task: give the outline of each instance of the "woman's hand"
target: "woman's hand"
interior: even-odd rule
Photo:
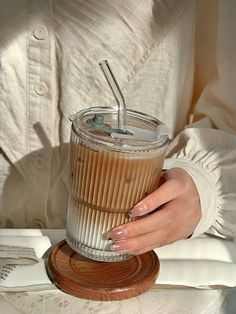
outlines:
[[[140,219],[134,221],[114,228],[106,234],[106,238],[111,239],[113,243],[110,247],[111,251],[122,252],[127,252],[135,254],[141,254],[155,248],[163,246],[188,237],[193,233],[201,218],[201,210],[198,192],[194,182],[189,174],[181,168],[173,168],[163,173],[162,178],[165,182],[155,191],[146,197],[133,208],[130,213],[130,217],[136,217],[145,216]]]

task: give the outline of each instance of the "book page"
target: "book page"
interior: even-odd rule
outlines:
[[[7,264],[22,264],[27,265],[34,264],[38,262],[38,259],[35,253],[35,252],[34,248],[30,248],[26,247],[18,246],[0,245],[0,267]]]
[[[48,237],[46,236],[0,236],[0,245],[15,246],[30,248],[34,248],[37,258],[42,258],[44,253],[51,247],[51,243]]]
[[[47,274],[45,264],[43,257],[45,253],[51,246],[50,239],[46,236],[30,236],[22,235],[18,236],[11,233],[13,235],[0,235],[0,291],[21,291],[28,290],[47,289],[53,286]]]
[[[45,266],[44,260],[42,258],[39,262],[33,265],[6,265],[0,268],[0,291],[25,291],[27,286],[27,292],[31,286],[40,286],[37,288],[50,288],[54,287],[54,286],[48,277]],[[10,288],[18,288],[16,289],[8,289]]]
[[[40,229],[10,229],[0,228],[0,237],[3,236],[42,236],[42,233]]]

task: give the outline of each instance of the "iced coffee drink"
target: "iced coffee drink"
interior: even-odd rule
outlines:
[[[162,169],[168,138],[165,132],[163,134],[163,123],[147,115],[129,110],[127,110],[127,130],[126,135],[116,129],[116,119],[117,115],[113,108],[94,107],[80,112],[73,119],[71,135],[70,158],[70,192],[67,222],[67,241],[72,248],[82,255],[92,259],[103,261],[116,261],[128,258],[129,254],[113,252],[109,251],[110,240],[105,239],[104,234],[114,227],[132,220],[127,213],[141,200],[156,189],[158,185]]]

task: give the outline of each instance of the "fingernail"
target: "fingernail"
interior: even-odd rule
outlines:
[[[137,205],[129,212],[129,216],[132,218],[134,217],[141,216],[147,213],[148,209],[147,209],[146,205],[142,204],[143,205]]]
[[[110,248],[111,251],[115,251],[118,252],[127,251],[129,248],[129,244],[125,241],[121,241],[123,242],[118,242],[111,244],[109,248]]]
[[[126,236],[127,236],[127,230],[120,227],[116,227],[118,228],[115,228],[111,230],[105,234],[106,239],[111,240],[117,240],[122,238]]]

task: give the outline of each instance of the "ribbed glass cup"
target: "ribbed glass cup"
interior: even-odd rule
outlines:
[[[162,170],[168,139],[163,137],[161,144],[160,138],[155,142],[128,140],[113,137],[91,127],[86,121],[96,113],[103,113],[106,123],[114,126],[116,122],[116,113],[113,108],[94,107],[80,112],[74,117],[71,131],[70,154],[70,190],[67,221],[67,242],[75,251],[84,256],[96,260],[110,262],[117,261],[129,258],[131,254],[111,252],[108,247],[112,242],[104,238],[104,234],[115,226],[132,221],[128,213],[138,202],[157,188]],[[128,110],[127,115],[128,125],[155,131],[160,122],[152,117],[136,112]]]

